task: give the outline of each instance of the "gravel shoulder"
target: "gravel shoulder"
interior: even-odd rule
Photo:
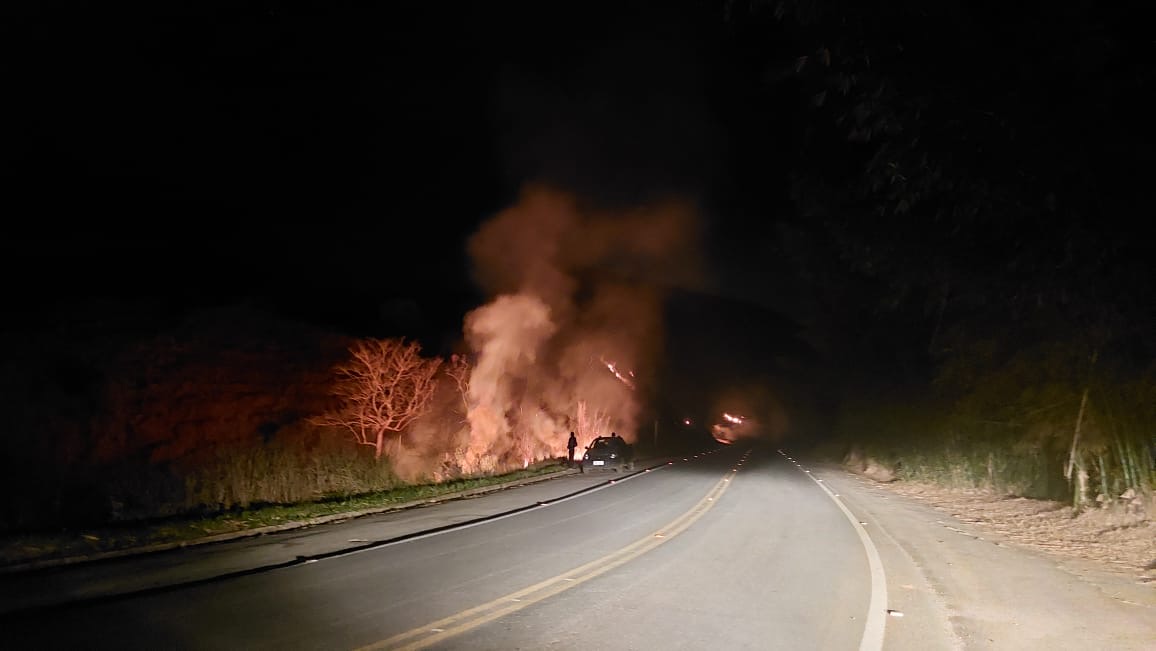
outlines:
[[[885,649],[921,649],[1116,649],[1156,649],[1156,584],[1151,582],[1154,536],[1151,522],[1138,515],[1104,511],[1074,518],[1062,505],[900,482],[880,483],[836,466],[812,466],[814,471],[864,523],[883,560],[888,579],[889,611]]]

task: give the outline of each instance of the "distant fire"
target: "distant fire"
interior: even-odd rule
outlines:
[[[741,438],[751,437],[757,433],[758,423],[754,420],[746,416],[723,412],[722,417],[722,422],[713,425],[711,429],[713,436],[719,443],[730,444]]]

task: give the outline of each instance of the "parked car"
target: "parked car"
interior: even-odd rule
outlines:
[[[634,470],[634,453],[633,446],[620,437],[614,436],[603,436],[595,439],[588,445],[582,459],[583,472],[588,469]]]

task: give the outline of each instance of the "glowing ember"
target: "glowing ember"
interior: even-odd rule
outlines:
[[[611,372],[614,376],[624,384],[633,390],[636,388],[632,381],[622,374],[617,368],[616,363],[605,360],[605,358],[600,358],[602,362]],[[633,371],[628,371],[629,377],[634,377]]]
[[[744,422],[744,418],[741,416],[735,416],[728,413],[724,413],[723,416],[724,419],[732,423],[738,424],[742,424]]]

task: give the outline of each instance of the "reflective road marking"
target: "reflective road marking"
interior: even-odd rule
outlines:
[[[738,470],[732,470],[715,484],[707,494],[692,508],[659,530],[603,557],[523,589],[461,612],[357,649],[356,651],[374,651],[382,649],[399,649],[410,650],[421,649],[523,609],[572,588],[622,565],[670,540],[688,528],[711,508],[730,485],[729,480]]]
[[[861,521],[845,506],[839,496],[827,487],[821,480],[814,477],[810,470],[803,469],[806,474],[831,498],[851,523],[859,537],[867,555],[871,581],[871,593],[863,636],[859,647],[860,651],[880,651],[883,647],[886,623],[887,586],[882,562],[877,550]],[[800,464],[780,450],[780,454],[802,469]]]

